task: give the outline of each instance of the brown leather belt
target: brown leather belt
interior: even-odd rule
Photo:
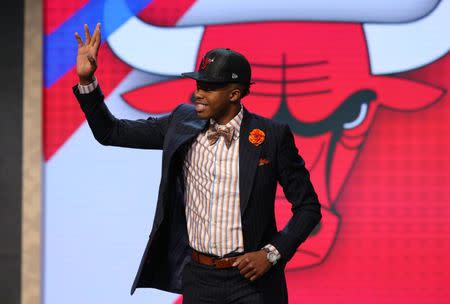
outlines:
[[[233,264],[236,260],[238,258],[237,256],[233,257],[223,258],[217,258],[209,256],[206,255],[194,250],[192,250],[192,260],[200,264],[211,266],[212,266],[219,269],[224,268],[231,268]]]

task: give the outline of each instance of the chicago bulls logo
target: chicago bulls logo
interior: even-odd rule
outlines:
[[[124,25],[120,32],[108,39],[109,47],[123,60],[138,69],[162,75],[175,76],[182,72],[193,70],[196,65],[203,69],[211,63],[200,55],[213,48],[226,46],[239,51],[249,59],[252,65],[255,84],[252,88],[252,93],[243,100],[245,106],[252,112],[288,123],[295,134],[295,140],[301,154],[305,159],[322,206],[323,219],[310,239],[302,246],[288,265],[288,269],[293,270],[318,264],[324,260],[337,238],[340,219],[336,209],[340,194],[361,150],[380,109],[407,111],[418,111],[436,102],[443,94],[442,90],[433,86],[396,77],[390,74],[410,70],[430,63],[443,54],[438,52],[432,55],[425,54],[414,62],[406,62],[401,58],[398,65],[385,63],[378,55],[382,49],[389,48],[379,35],[373,34],[381,28],[369,27],[359,23],[289,22],[283,21],[185,27],[159,30],[151,25],[136,19]],[[191,80],[175,79],[152,84],[126,93],[122,96],[128,104],[139,110],[155,114],[170,112],[180,102],[191,102],[193,86]],[[166,67],[157,60],[151,63],[136,59],[130,50],[138,48],[122,44],[121,34],[125,36],[137,31],[149,33],[148,41],[178,41],[181,36],[190,46],[171,57],[181,59],[170,67]],[[284,226],[291,213],[281,190],[277,193],[277,222],[279,227]],[[262,37],[270,37],[270,44],[263,48],[259,47]],[[436,13],[427,16],[429,24],[443,13]],[[178,48],[160,45],[163,50],[176,50]],[[233,33],[238,33],[247,39],[235,39]],[[448,50],[446,45],[442,52]]]
[[[203,70],[207,68],[206,67],[211,63],[214,62],[214,58],[210,58],[204,57],[200,65],[200,66],[199,70]]]

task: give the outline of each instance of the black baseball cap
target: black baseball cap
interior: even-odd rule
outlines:
[[[193,72],[181,73],[182,76],[194,79],[198,81],[213,83],[239,83],[248,85],[251,84],[251,68],[247,59],[241,54],[228,48],[217,48],[207,52],[203,58],[198,69],[198,72]]]

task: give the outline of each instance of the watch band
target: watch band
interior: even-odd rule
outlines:
[[[266,252],[268,261],[273,265],[275,265],[277,262],[281,257],[281,256],[274,246],[269,244],[265,246],[261,249],[264,250]]]

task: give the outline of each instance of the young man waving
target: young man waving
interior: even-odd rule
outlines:
[[[132,288],[150,287],[183,294],[185,303],[287,303],[287,291],[284,270],[285,265],[321,219],[321,208],[302,159],[298,154],[290,128],[285,124],[273,121],[248,112],[240,101],[249,93],[251,82],[251,66],[244,56],[230,49],[214,49],[205,54],[197,72],[184,73],[183,76],[196,80],[195,105],[181,104],[168,115],[133,121],[115,118],[106,107],[99,83],[94,76],[101,37],[99,23],[92,36],[85,25],[85,41],[77,34],[78,47],[77,68],[79,83],[73,89],[95,137],[103,145],[162,150],[162,174],[156,211],[152,231]],[[283,188],[286,197],[292,205],[292,218],[281,231],[277,230],[274,212],[275,195],[278,181]]]

